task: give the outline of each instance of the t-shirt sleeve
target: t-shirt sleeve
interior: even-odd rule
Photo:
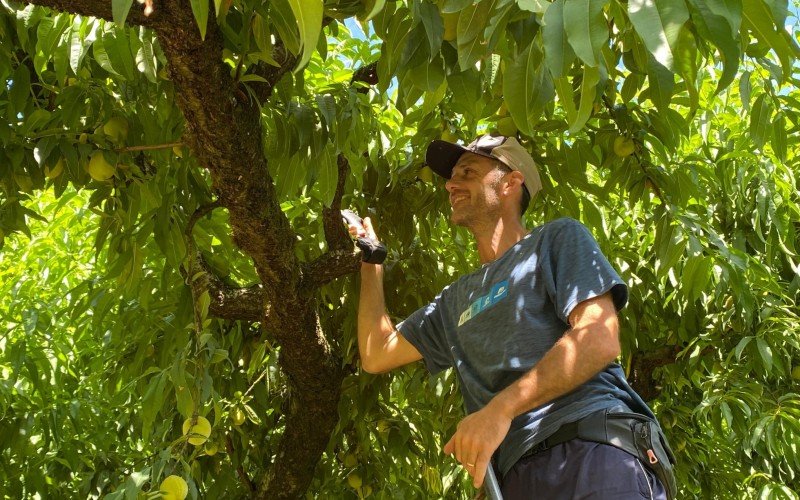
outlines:
[[[441,293],[430,303],[417,310],[397,325],[397,329],[403,337],[407,340],[418,350],[431,374],[435,374],[452,366],[452,358],[446,341],[442,314]]]
[[[555,306],[555,310],[564,323],[569,324],[569,315],[580,302],[600,296],[610,291],[615,307],[619,311],[626,305],[628,297],[627,286],[600,250],[599,246],[588,230],[579,222],[572,219],[562,219],[556,222],[551,238],[547,256],[542,263],[542,270],[548,294]]]

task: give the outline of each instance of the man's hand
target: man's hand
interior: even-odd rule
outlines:
[[[367,217],[362,219],[363,225],[359,226],[351,224],[348,224],[348,230],[351,236],[356,237],[364,237],[373,239],[379,241],[371,223],[371,219]]]
[[[464,418],[458,425],[456,432],[444,447],[444,453],[453,454],[456,458],[473,478],[473,485],[477,488],[481,488],[492,455],[506,436],[511,425],[512,417],[503,412],[497,406],[490,404],[482,409]]]

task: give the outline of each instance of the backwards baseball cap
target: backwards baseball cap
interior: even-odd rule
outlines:
[[[538,170],[533,159],[514,137],[487,134],[479,137],[465,147],[460,145],[440,140],[435,140],[428,146],[426,154],[426,164],[439,175],[447,179],[451,178],[453,168],[463,154],[468,152],[498,160],[506,166],[523,174],[524,178],[524,184],[532,199],[542,187]]]

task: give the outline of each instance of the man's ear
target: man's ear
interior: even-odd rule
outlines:
[[[518,171],[511,171],[506,178],[507,183],[506,190],[507,195],[512,188],[518,187],[521,189],[524,183],[524,178],[523,174]]]

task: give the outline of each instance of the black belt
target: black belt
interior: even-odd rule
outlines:
[[[579,437],[578,428],[579,421],[565,423],[552,434],[542,441],[534,445],[521,456],[520,459],[526,458],[547,450],[565,442],[566,442]]]
[[[578,438],[589,441],[613,446],[626,452],[637,458],[657,476],[666,490],[668,499],[676,499],[677,488],[673,468],[676,460],[658,423],[650,416],[629,412],[617,412],[604,409],[592,413],[579,420],[562,425],[552,434],[526,451],[520,458],[529,457],[563,443]]]

